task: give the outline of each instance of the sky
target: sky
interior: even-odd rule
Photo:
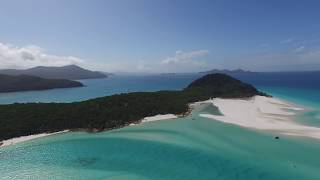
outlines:
[[[59,66],[75,64],[91,69],[109,72],[158,72],[162,73],[179,72],[196,72],[214,69],[240,69],[255,71],[291,71],[320,70],[320,1],[314,0],[269,0],[265,1],[257,0],[119,0],[0,0],[0,69],[9,68],[16,68],[20,69],[38,66]]]

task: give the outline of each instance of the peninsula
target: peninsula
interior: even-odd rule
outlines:
[[[36,134],[56,132],[66,130],[70,130],[85,129],[91,131],[99,131],[122,127],[134,123],[139,123],[143,118],[153,116],[160,114],[169,114],[182,115],[188,113],[189,109],[189,104],[194,102],[207,100],[211,98],[245,98],[252,97],[256,95],[267,96],[252,86],[224,74],[209,74],[193,82],[187,87],[180,91],[137,92],[120,94],[98,98],[81,102],[67,103],[35,103],[2,105],[0,107],[0,141],[16,137]]]
[[[26,75],[10,76],[12,75],[1,75],[0,73],[0,93],[5,92],[29,91],[34,90],[45,90],[59,88],[61,88],[82,87],[83,85],[82,83],[75,81],[63,79],[46,79],[38,77]]]

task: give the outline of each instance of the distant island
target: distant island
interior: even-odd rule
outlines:
[[[230,70],[228,69],[213,69],[208,71],[198,72],[201,74],[205,74],[220,73],[229,75],[238,74],[250,74],[255,73],[257,72],[248,71],[241,69]]]
[[[96,71],[91,71],[80,67],[75,65],[67,65],[69,66],[56,67],[52,67],[38,66],[33,68],[21,70],[15,69],[8,69],[0,70],[0,74],[17,76],[18,75],[27,75],[39,77],[47,79],[67,79],[71,80],[90,79],[101,78],[105,78],[107,77],[106,73],[104,73]]]
[[[0,93],[5,92],[29,91],[34,90],[44,90],[58,88],[82,87],[83,85],[82,83],[75,81],[63,79],[46,79],[38,77],[26,75],[10,76],[12,75],[1,75],[0,73]]]
[[[22,104],[0,105],[0,141],[15,137],[48,132],[55,132],[70,129],[72,130],[83,129],[91,131],[99,131],[122,127],[134,123],[139,123],[145,117],[161,114],[170,114],[183,115],[189,112],[189,104],[193,102],[207,100],[214,97],[233,98],[245,98],[257,95],[266,95],[250,85],[242,82],[227,75],[223,74],[209,74],[193,82],[187,87],[180,91],[137,92],[120,94],[98,98],[81,102],[67,103],[32,103]]]

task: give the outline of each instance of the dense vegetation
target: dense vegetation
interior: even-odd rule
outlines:
[[[15,76],[4,75],[0,75],[0,92],[8,92],[23,91],[38,90],[42,90],[58,88],[59,88],[79,87],[84,86],[79,82],[62,79],[45,79],[37,77],[25,75]]]
[[[11,75],[16,75],[14,76],[21,75],[26,75],[35,76],[48,79],[66,79],[75,80],[84,79],[101,78],[105,78],[108,76],[100,72],[88,70],[75,65],[67,65],[69,66],[55,67],[48,67],[40,66],[28,69],[21,70],[15,69],[10,69],[0,70],[0,74]]]
[[[250,97],[254,95],[258,95],[267,96],[265,93],[259,92],[256,88],[249,84],[241,82],[241,81],[232,77],[228,75],[217,73],[213,74],[209,74],[198,79],[191,83],[187,88],[188,90],[189,88],[193,89],[197,88],[200,92],[205,93],[209,96],[221,97],[226,98]]]
[[[19,136],[47,132],[51,132],[70,129],[105,130],[124,126],[132,123],[139,122],[142,118],[159,114],[165,114],[169,113],[176,114],[185,114],[188,110],[188,103],[199,101],[206,100],[212,97],[228,97],[232,98],[249,97],[256,95],[263,95],[253,87],[240,81],[234,79],[226,75],[220,74],[212,74],[203,77],[195,81],[182,91],[138,92],[114,95],[75,103],[36,103],[22,104],[0,105],[0,140],[6,139]]]

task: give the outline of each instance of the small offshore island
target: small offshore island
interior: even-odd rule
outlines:
[[[80,102],[68,103],[32,103],[4,105],[0,105],[0,141],[12,138],[34,134],[58,132],[65,130],[76,130],[99,131],[123,127],[133,123],[139,123],[143,118],[163,114],[169,114],[184,115],[189,112],[189,104],[194,102],[207,100],[213,98],[248,98],[256,95],[267,96],[265,93],[260,92],[252,86],[224,74],[210,74],[204,76],[193,82],[187,87],[180,91],[137,92],[114,95]]]

